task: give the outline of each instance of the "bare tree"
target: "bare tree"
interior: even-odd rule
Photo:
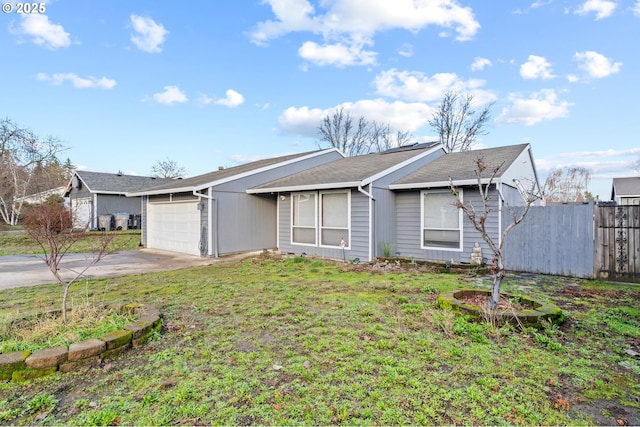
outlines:
[[[585,167],[573,167],[555,168],[550,171],[546,179],[543,190],[545,203],[554,202],[559,202],[563,203],[572,202],[584,202],[589,200],[589,193],[587,189],[591,175],[591,171]]]
[[[56,154],[64,149],[59,140],[53,137],[42,139],[26,128],[22,128],[6,117],[0,121],[0,216],[8,224],[13,225],[17,224],[23,204],[22,200],[33,188],[32,182],[38,165],[56,158]]]
[[[67,322],[67,301],[70,287],[92,266],[99,262],[108,252],[108,246],[116,235],[116,232],[102,232],[100,241],[91,257],[87,259],[87,264],[78,271],[72,271],[73,275],[71,279],[67,280],[62,277],[61,266],[62,260],[73,246],[88,235],[87,229],[78,231],[73,228],[73,213],[66,209],[60,200],[48,200],[47,202],[33,206],[25,213],[23,222],[27,234],[41,247],[44,260],[49,269],[58,282],[63,286],[62,311],[63,320]]]
[[[486,106],[481,111],[476,111],[473,106],[474,96],[469,93],[462,95],[452,90],[445,93],[443,98],[437,110],[429,121],[429,125],[437,131],[441,143],[446,152],[463,151],[469,150],[471,145],[476,141],[478,137],[489,133],[485,129],[491,118],[490,109],[493,105],[493,102]]]
[[[166,160],[156,160],[151,169],[152,175],[159,178],[183,178],[186,174],[186,169],[183,167],[178,165],[176,161],[166,158]]]
[[[325,116],[317,130],[321,142],[318,146],[327,145],[338,149],[348,156],[354,156],[382,151],[406,144],[412,136],[408,131],[394,133],[389,124],[382,124],[368,120],[362,116],[356,120],[341,107],[332,114]]]
[[[504,263],[504,247],[507,236],[512,229],[523,221],[530,208],[540,197],[536,182],[532,183],[529,189],[524,188],[523,184],[519,181],[515,183],[526,204],[521,209],[513,210],[512,222],[505,227],[500,234],[498,243],[487,227],[487,220],[492,212],[496,212],[491,208],[490,195],[490,190],[495,187],[495,178],[505,162],[496,165],[493,169],[489,169],[483,158],[479,157],[476,161],[475,173],[477,178],[477,184],[482,204],[478,209],[470,202],[464,204],[452,181],[450,185],[452,193],[456,198],[456,206],[463,211],[475,229],[480,233],[492,252],[492,260],[489,267],[492,274],[492,291],[490,309],[495,309],[499,303],[502,282],[506,274]]]

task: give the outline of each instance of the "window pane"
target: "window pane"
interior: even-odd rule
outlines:
[[[460,243],[459,239],[460,237],[460,232],[456,230],[442,230],[424,229],[424,246],[434,247],[451,248],[460,248]]]
[[[316,234],[314,228],[301,228],[293,227],[293,242],[297,243],[312,244],[316,244]]]
[[[301,194],[293,196],[293,226],[300,226],[315,227],[315,194]]]
[[[340,247],[341,240],[345,240],[345,246],[349,246],[348,237],[348,229],[323,229],[321,233],[321,244],[328,246],[335,246]]]
[[[321,225],[325,227],[348,227],[348,197],[347,193],[328,193],[326,194],[322,194],[322,221]]]
[[[450,193],[428,193],[424,198],[424,204],[423,211],[425,228],[459,228],[459,214],[458,209],[455,205],[455,199]]]

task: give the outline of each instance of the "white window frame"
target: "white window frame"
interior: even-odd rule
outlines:
[[[425,245],[424,239],[425,223],[424,219],[425,199],[429,194],[444,193],[451,193],[451,190],[423,190],[420,194],[420,245],[421,249],[444,251],[460,252],[463,251],[464,243],[464,236],[463,231],[464,227],[463,218],[463,211],[459,208],[457,209],[459,218],[458,221],[459,226],[457,229],[447,228],[436,229],[432,228],[429,229],[438,230],[459,231],[459,247],[455,248],[429,246]],[[461,188],[458,192],[458,196],[461,202],[463,202],[463,191]],[[452,194],[451,199],[451,203],[454,204],[456,199]]]
[[[341,229],[343,228],[329,227],[324,227],[322,223],[322,214],[321,209],[322,203],[322,199],[325,194],[347,194],[347,227],[346,231],[347,243],[344,248],[347,250],[351,248],[351,190],[340,190],[338,191],[327,191],[319,192],[318,203],[317,221],[318,225],[318,237],[317,241],[320,247],[327,248],[343,248],[339,245],[336,246],[332,245],[322,245],[322,229]]]
[[[292,193],[291,198],[290,240],[292,245],[296,245],[316,247],[318,244],[318,196],[317,192],[302,192],[298,193]],[[314,223],[313,227],[309,226],[297,226],[294,224],[295,200],[300,196],[314,196],[314,205],[313,212]],[[310,243],[298,242],[294,241],[294,228],[305,228],[309,229],[313,228],[314,232],[314,243]]]
[[[321,218],[322,213],[321,209],[323,196],[327,194],[347,194],[347,244],[343,249],[348,250],[351,248],[351,190],[333,190],[331,191],[301,192],[295,193],[291,193],[290,236],[290,243],[291,245],[338,249],[342,248],[340,245],[326,245],[322,244],[322,231],[325,229],[339,229],[335,227],[324,227]],[[294,241],[294,228],[311,228],[313,227],[294,226],[294,204],[297,197],[303,195],[315,195],[314,216],[315,242],[314,244],[298,242]]]

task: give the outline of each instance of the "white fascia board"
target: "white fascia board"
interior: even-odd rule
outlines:
[[[222,184],[239,179],[280,167],[296,163],[300,161],[310,159],[334,151],[344,157],[344,156],[336,147],[316,152],[300,157],[296,157],[296,158],[255,169],[214,181],[194,187],[196,191]]]
[[[469,186],[478,185],[478,179],[467,179],[465,180],[441,181],[427,182],[417,183],[397,184],[393,184],[388,187],[392,190],[414,189],[425,188],[435,188],[450,187],[452,182],[454,186]],[[488,184],[491,180],[488,178],[481,179],[481,184],[484,185]],[[492,183],[497,184],[501,182],[501,178],[495,177]]]
[[[420,154],[410,158],[370,177],[362,180],[362,186],[367,185],[387,175],[405,167],[410,164],[427,156],[441,149],[442,149],[442,144],[438,144],[433,147]]]
[[[361,181],[354,181],[352,182],[326,183],[320,184],[310,184],[294,186],[261,188],[255,189],[248,189],[245,191],[249,194],[261,194],[270,193],[293,192],[310,191],[330,189],[349,188],[357,187],[363,185]]]
[[[189,187],[174,188],[166,189],[160,189],[152,191],[146,191],[130,192],[124,193],[126,197],[131,197],[147,195],[175,194],[176,193],[187,192],[191,193],[195,188],[193,186]]]

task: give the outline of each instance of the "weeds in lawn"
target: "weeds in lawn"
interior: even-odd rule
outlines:
[[[110,302],[129,301],[134,294],[140,302],[154,304],[165,315],[165,329],[158,339],[111,362],[110,368],[92,367],[85,373],[71,374],[64,387],[54,378],[45,378],[29,384],[0,383],[0,422],[7,424],[33,424],[33,415],[27,416],[29,400],[44,393],[58,400],[45,419],[48,424],[97,425],[199,425],[358,425],[471,424],[475,425],[612,424],[623,410],[632,422],[639,406],[631,397],[639,392],[633,363],[617,349],[634,336],[630,326],[638,305],[635,288],[617,287],[621,300],[626,301],[622,314],[588,300],[595,312],[609,312],[591,320],[587,310],[571,312],[570,325],[532,330],[474,322],[435,306],[436,294],[477,282],[475,278],[457,274],[430,274],[416,271],[382,274],[357,266],[298,257],[286,258],[265,255],[246,260],[172,272],[109,279],[110,286],[91,286],[104,291],[98,298]],[[25,288],[0,293],[0,302],[26,307],[49,292],[45,285],[36,292]],[[562,285],[546,284],[535,291],[553,300]],[[609,415],[579,410],[582,403],[607,409]]]

